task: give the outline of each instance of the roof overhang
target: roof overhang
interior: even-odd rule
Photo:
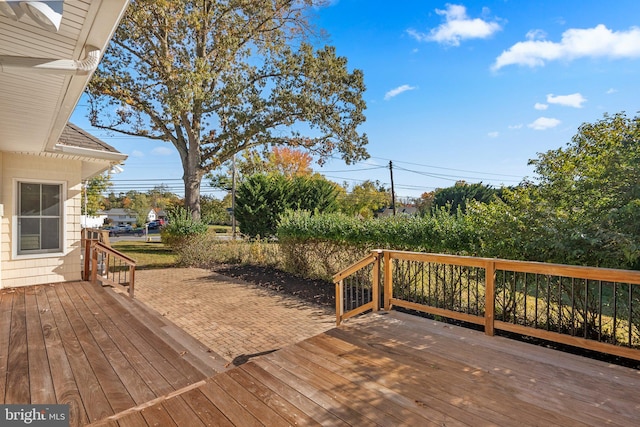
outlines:
[[[60,152],[55,148],[58,141],[117,26],[127,7],[129,0],[66,0],[62,2],[63,12],[59,29],[56,33],[43,28],[26,14],[16,21],[0,13],[0,126],[0,151],[40,153],[45,152]]]
[[[117,164],[127,159],[128,155],[117,152],[111,152],[80,147],[76,147],[63,144],[56,144],[51,152],[56,153],[60,153],[85,158],[110,161],[110,163]]]

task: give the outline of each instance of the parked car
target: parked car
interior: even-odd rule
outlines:
[[[155,220],[157,221],[152,221],[147,224],[148,229],[156,229],[160,227],[161,225],[160,221]]]
[[[120,225],[116,226],[116,231],[119,233],[129,233],[133,231],[133,227],[130,225]]]

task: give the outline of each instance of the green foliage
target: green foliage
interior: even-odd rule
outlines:
[[[495,196],[498,191],[481,183],[469,184],[463,181],[459,181],[454,186],[436,190],[433,199],[432,206],[437,209],[442,208],[446,208],[450,209],[451,213],[456,213],[460,211],[464,213],[466,210],[466,205],[469,200],[475,200],[484,203],[489,203]]]
[[[372,218],[375,212],[385,207],[390,206],[391,202],[391,196],[390,191],[383,186],[378,182],[368,180],[360,184],[354,186],[351,191],[343,195],[340,199],[340,203],[339,210],[349,215],[355,216],[359,216],[363,218]]]
[[[149,198],[146,194],[142,193],[137,193],[136,196],[131,199],[131,202],[127,210],[131,213],[135,214],[137,226],[141,227],[146,223],[148,214],[151,208],[151,203]]]
[[[243,234],[253,237],[262,236],[269,236],[274,235],[279,215],[287,208],[288,182],[277,175],[269,175],[258,174],[250,177],[237,189],[236,198],[235,216],[240,225]]]
[[[463,215],[449,215],[445,210],[440,210],[430,217],[388,217],[376,219],[362,220],[340,213],[313,215],[304,211],[288,211],[282,218],[278,227],[278,238],[280,242],[330,241],[351,246],[364,251],[376,248],[448,253],[468,254],[475,246],[476,236]]]
[[[85,184],[85,194],[81,210],[83,215],[95,216],[99,210],[105,209],[104,197],[102,195],[112,184],[109,175],[105,174],[98,175],[88,180]]]
[[[539,184],[525,183],[515,189],[503,191],[502,200],[496,199],[487,204],[473,203],[468,206],[467,220],[471,223],[479,238],[477,253],[487,256],[589,266],[640,269],[640,179],[640,118],[629,119],[623,113],[605,117],[594,124],[584,124],[566,147],[542,153],[532,162],[539,176]]]
[[[336,202],[337,192],[336,186],[320,176],[300,176],[288,179],[282,175],[270,174],[272,175],[257,174],[246,179],[239,187],[237,191],[235,216],[239,223],[243,234],[253,237],[261,236],[270,237],[276,234],[277,225],[280,217],[287,209],[306,209],[321,212],[331,212],[336,210],[337,206]]]
[[[612,116],[605,114],[604,118],[594,123],[583,124],[566,148],[546,152],[530,162],[540,176],[539,196],[547,208],[545,218],[558,232],[560,248],[571,263],[604,266],[622,266],[636,269],[640,268],[640,252],[638,246],[640,239],[637,220],[640,195],[640,117],[628,118],[623,112]]]
[[[208,231],[208,225],[199,220],[194,220],[189,211],[182,207],[176,207],[168,212],[168,223],[161,230],[162,241],[172,247],[178,247],[190,238],[204,234]]]
[[[229,196],[225,197],[223,200],[219,200],[211,196],[201,196],[201,213],[202,221],[207,224],[228,225],[230,224],[230,214],[227,209],[231,207],[231,200]]]

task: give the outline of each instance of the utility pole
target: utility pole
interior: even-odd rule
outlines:
[[[394,187],[393,172],[392,165],[392,161],[389,161],[390,176],[391,182],[392,207],[393,215],[394,216],[396,216],[395,195]]]

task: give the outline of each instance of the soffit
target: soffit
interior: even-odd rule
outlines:
[[[52,150],[70,117],[91,75],[68,75],[19,72],[0,72],[0,151],[39,152]],[[94,46],[104,51],[127,5],[129,0],[64,0],[62,21],[58,33],[48,32],[40,27],[26,15],[16,22],[0,14],[0,55],[60,59],[83,59],[86,54],[85,46]]]

